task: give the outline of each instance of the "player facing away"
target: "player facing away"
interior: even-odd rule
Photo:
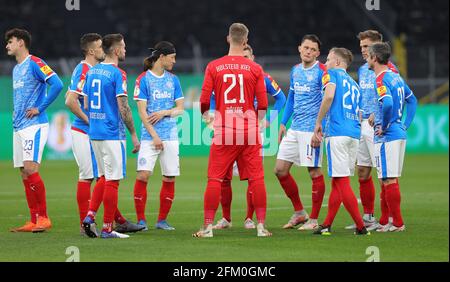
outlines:
[[[102,42],[102,47],[105,54],[105,60],[88,71],[82,94],[88,97],[89,120],[89,135],[97,164],[99,175],[105,175],[105,180],[103,198],[104,211],[103,226],[101,234],[101,238],[128,238],[129,236],[113,230],[113,222],[118,209],[118,193],[119,181],[124,178],[126,171],[126,146],[125,125],[132,136],[133,148],[133,153],[137,153],[140,146],[136,133],[128,101],[127,92],[126,73],[118,67],[119,61],[124,61],[126,53],[124,38],[121,34],[110,34],[103,37]],[[89,212],[83,222],[86,234],[90,237],[98,237],[95,227],[95,215]]]
[[[383,183],[381,195],[381,216],[379,222],[378,232],[395,232],[404,231],[405,227],[401,213],[401,195],[398,180],[402,172],[407,136],[406,132],[414,118],[417,105],[417,100],[412,91],[399,74],[390,70],[389,65],[389,61],[391,54],[391,49],[388,43],[377,43],[369,47],[369,54],[368,61],[370,68],[376,73],[376,79],[375,83],[379,99],[378,107],[375,117],[375,155],[378,177]],[[402,121],[405,104],[406,102],[407,115],[403,123]],[[389,215],[392,215],[393,219],[392,223],[388,222]]]
[[[230,45],[228,55],[213,61],[209,63],[206,69],[200,100],[202,115],[209,111],[211,94],[214,90],[216,101],[213,142],[211,146],[208,167],[208,182],[204,196],[204,224],[202,229],[192,236],[197,237],[213,237],[213,222],[220,200],[222,183],[236,160],[238,161],[240,180],[248,180],[257,219],[257,236],[264,237],[273,235],[264,226],[266,214],[266,190],[264,180],[264,172],[261,153],[262,147],[259,134],[258,121],[264,119],[268,104],[264,79],[263,69],[259,65],[244,57],[244,50],[248,41],[248,29],[244,24],[234,23],[230,26],[227,41]],[[258,109],[254,108],[255,96],[258,104]]]
[[[62,89],[63,85],[57,74],[41,59],[30,54],[31,36],[27,30],[15,28],[6,32],[5,36],[7,55],[15,57],[17,64],[13,70],[13,94],[14,98],[13,127],[13,137],[14,167],[20,170],[31,219],[22,226],[10,230],[14,232],[42,232],[51,229],[52,224],[47,214],[46,199],[46,191],[44,183],[40,176],[39,171],[42,155],[48,135],[49,124],[45,110],[55,100]]]
[[[142,122],[141,145],[137,161],[137,176],[134,188],[134,200],[138,224],[145,227],[144,231],[148,229],[145,214],[145,210],[147,199],[147,183],[149,178],[153,173],[155,164],[159,156],[163,178],[160,193],[160,205],[158,219],[156,225],[156,229],[175,230],[166,220],[175,196],[175,177],[180,175],[179,148],[177,126],[175,117],[183,113],[184,107],[184,99],[179,79],[174,74],[170,73],[176,61],[176,49],[172,43],[163,40],[150,49],[153,54],[144,60],[145,71],[136,79],[134,98],[137,102],[139,114]]]
[[[260,123],[261,137],[261,143],[264,144],[264,130],[271,125],[271,124],[282,110],[286,101],[286,98],[282,90],[274,79],[268,74],[264,72],[264,76],[267,94],[271,96],[275,99],[273,110],[269,116]],[[216,229],[224,229],[232,227],[231,218],[231,211],[232,193],[231,180],[233,175],[239,176],[239,171],[237,166],[237,162],[235,162],[232,169],[230,170],[226,179],[222,183],[221,195],[222,217],[213,228]],[[256,226],[253,220],[254,208],[252,201],[252,192],[248,189],[246,197],[247,201],[247,212],[244,223],[244,227],[247,229],[255,229]],[[255,57],[251,46],[247,45],[244,50],[244,57],[254,61]],[[211,98],[210,112],[215,110],[215,98],[213,94]],[[255,99],[255,109],[257,109],[257,104]]]
[[[290,87],[287,101],[279,130],[279,139],[280,145],[275,168],[275,173],[281,186],[292,203],[295,212],[287,223],[282,228],[293,228],[298,225],[304,223],[298,230],[312,230],[318,226],[317,222],[325,191],[325,186],[323,174],[321,170],[322,162],[322,145],[317,148],[312,148],[310,143],[322,99],[322,78],[326,73],[326,67],[317,60],[320,53],[321,42],[316,35],[305,35],[298,49],[302,63],[294,66],[291,72]],[[290,170],[293,164],[307,168],[312,181],[312,211],[310,217],[305,210],[300,199],[297,183],[291,175]],[[292,123],[286,134],[286,125],[292,116]]]
[[[327,216],[323,224],[318,226],[314,234],[331,235],[331,226],[342,202],[356,224],[355,234],[362,235],[370,235],[366,228],[359,212],[357,200],[350,185],[350,176],[354,175],[355,166],[359,140],[360,136],[360,93],[359,86],[346,71],[350,65],[353,59],[352,53],[348,50],[344,48],[332,48],[329,53],[326,65],[329,73],[324,77],[323,82],[325,89],[323,100],[320,109],[315,126],[314,134],[311,140],[311,144],[314,148],[318,148],[321,144],[323,133],[325,131],[325,140],[327,153],[328,167],[328,173],[332,180],[332,187],[328,204],[328,211]],[[322,121],[327,114],[325,130],[323,130]]]
[[[364,211],[363,220],[368,231],[373,231],[379,226],[374,215],[375,197],[375,187],[371,175],[372,168],[376,166],[374,152],[374,133],[373,124],[376,110],[378,106],[378,96],[374,87],[375,73],[369,67],[368,63],[366,63],[358,69],[358,78],[361,94],[361,109],[362,115],[361,130],[361,134],[357,158],[357,173],[358,171],[360,198]],[[362,56],[366,62],[368,58],[368,50],[370,46],[376,43],[382,42],[383,38],[382,34],[374,30],[366,30],[358,34]],[[398,72],[397,68],[389,61],[388,66],[394,72]],[[346,229],[355,229],[355,225],[353,224],[346,227]]]
[[[79,169],[79,178],[77,186],[77,201],[80,219],[80,234],[85,235],[85,231],[82,223],[89,211],[94,217],[102,201],[105,183],[104,175],[99,175],[97,165],[91,143],[88,135],[89,129],[89,122],[87,108],[87,97],[82,95],[83,88],[86,80],[86,76],[91,67],[96,65],[104,59],[104,53],[102,47],[102,38],[99,34],[93,33],[83,35],[80,41],[80,47],[86,59],[79,63],[73,72],[69,89],[66,95],[66,105],[76,117],[72,125],[71,131],[73,140],[72,145],[73,152]],[[121,232],[135,232],[141,230],[142,228],[128,221],[121,215],[119,210],[116,210],[115,219],[117,223],[115,230]],[[95,177],[97,180],[91,199],[91,184]]]

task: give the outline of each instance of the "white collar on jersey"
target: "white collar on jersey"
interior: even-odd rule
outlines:
[[[315,67],[319,62],[317,60],[311,67],[307,68],[304,67],[303,63],[300,65],[302,65],[302,69],[305,70],[309,70]]]
[[[166,72],[165,69],[162,75],[160,76],[157,75],[150,70],[148,70],[151,75],[157,78],[163,78],[165,76]]]

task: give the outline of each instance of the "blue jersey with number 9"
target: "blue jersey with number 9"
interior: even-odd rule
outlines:
[[[113,64],[100,63],[90,69],[87,74],[86,81],[83,90],[83,95],[88,96],[89,110],[89,136],[91,140],[124,140],[126,139],[124,122],[122,120],[118,106],[117,97],[122,96],[127,96],[127,90],[126,73],[122,70]]]
[[[326,124],[325,129],[326,137],[342,136],[346,136],[357,139],[360,139],[360,122],[359,115],[361,103],[360,90],[359,86],[347,72],[343,69],[330,69],[327,74],[323,79],[324,88],[330,84],[335,84],[336,88],[334,98],[326,119]]]

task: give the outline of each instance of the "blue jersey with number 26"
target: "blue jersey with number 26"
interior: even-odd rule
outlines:
[[[335,84],[336,86],[335,95],[326,120],[326,137],[341,136],[346,136],[357,139],[360,139],[360,122],[359,118],[360,106],[360,89],[358,85],[348,73],[343,69],[328,69],[328,74],[323,77],[323,82],[324,88],[330,84]]]

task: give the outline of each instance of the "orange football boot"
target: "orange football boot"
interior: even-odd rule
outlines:
[[[38,217],[37,222],[35,226],[32,230],[33,233],[38,233],[50,230],[52,226],[51,222],[49,218],[42,217]]]
[[[25,225],[22,226],[17,228],[10,229],[10,232],[32,232],[32,231],[36,226],[37,225],[31,222],[26,222]]]

